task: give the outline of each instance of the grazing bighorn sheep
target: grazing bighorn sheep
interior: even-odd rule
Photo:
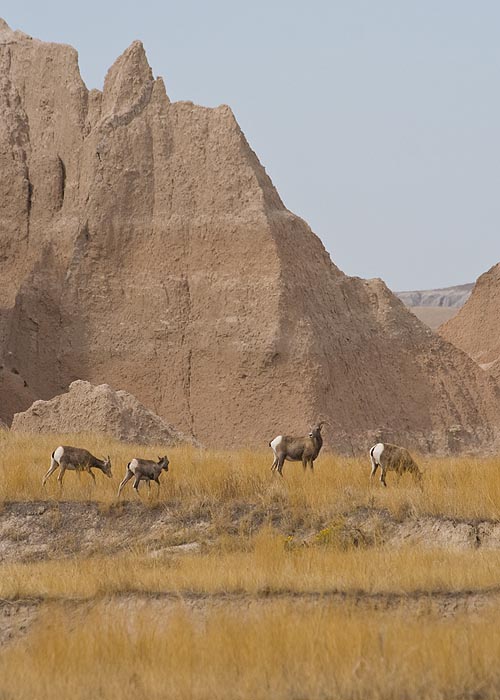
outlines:
[[[89,472],[95,484],[95,476],[91,470],[94,468],[99,469],[107,476],[111,479],[111,463],[109,455],[106,460],[100,460],[95,457],[85,449],[68,446],[58,446],[51,455],[51,464],[49,469],[43,478],[42,485],[44,485],[53,472],[60,467],[60,471],[57,480],[62,487],[63,476],[66,470],[81,471]]]
[[[168,473],[169,461],[166,455],[163,457],[158,457],[158,463],[151,460],[140,459],[134,458],[128,463],[125,476],[119,486],[118,493],[118,498],[126,483],[135,476],[133,487],[138,494],[139,484],[141,480],[146,480],[149,488],[152,480],[156,482],[160,488],[159,477],[163,469]]]
[[[321,431],[324,421],[322,421],[312,428],[308,436],[300,437],[285,436],[279,435],[268,444],[273,450],[275,457],[270,471],[277,471],[282,476],[282,472],[284,461],[302,461],[304,472],[309,464],[311,470],[313,470],[313,464],[321,449],[323,442]]]
[[[375,474],[379,465],[381,469],[380,481],[386,487],[386,475],[387,471],[395,471],[399,476],[404,472],[410,472],[416,480],[420,481],[422,477],[422,473],[406,448],[387,443],[376,443],[370,450],[370,458],[372,466],[371,475],[372,478]]]

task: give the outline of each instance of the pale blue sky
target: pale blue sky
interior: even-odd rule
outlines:
[[[326,245],[335,263],[350,275],[381,277],[394,289],[425,288],[472,281],[500,258],[500,3],[493,0],[301,0],[226,0],[130,1],[3,0],[0,13],[9,24],[41,39],[73,44],[79,51],[81,72],[88,87],[101,87],[106,71],[119,54],[136,38],[142,39],[155,75],[163,75],[171,100],[187,99],[209,106],[228,103],[289,209],[305,218]]]

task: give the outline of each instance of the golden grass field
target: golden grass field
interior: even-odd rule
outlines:
[[[494,528],[500,520],[500,458],[416,458],[425,474],[421,487],[408,476],[388,474],[386,490],[377,479],[371,483],[369,458],[349,459],[322,452],[313,473],[303,473],[301,465],[286,462],[283,479],[270,473],[271,453],[226,453],[183,448],[169,449],[170,471],[161,475],[162,488],[141,486],[139,498],[128,483],[119,502],[115,494],[128,462],[134,455],[155,458],[166,450],[127,445],[98,436],[34,436],[0,433],[0,636],[0,698],[297,698],[500,698],[500,539],[456,539],[462,528]],[[88,475],[67,472],[62,490],[53,475],[44,489],[40,482],[50,463],[50,453],[59,444],[79,444],[99,456],[111,455],[113,479],[96,472],[96,487]],[[38,523],[38,539],[59,538],[65,545],[30,554],[29,529]]]
[[[145,606],[135,609],[99,602],[92,607],[70,611],[48,605],[30,634],[20,642],[8,646],[0,656],[0,674],[3,698],[120,698],[127,699],[147,698],[218,699],[249,698],[258,699],[319,698],[497,698],[500,692],[498,661],[500,653],[500,615],[498,610],[477,619],[460,614],[446,620],[433,615],[409,616],[400,610],[361,612],[354,607],[322,604],[312,606],[301,602],[275,601],[266,606],[225,607],[196,610],[179,603],[164,612]]]

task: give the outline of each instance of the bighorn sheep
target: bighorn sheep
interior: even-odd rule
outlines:
[[[118,496],[119,497],[124,486],[129,480],[135,477],[133,487],[138,494],[139,484],[141,480],[146,480],[149,488],[152,480],[156,482],[160,488],[159,477],[163,469],[168,473],[169,461],[166,455],[163,457],[158,457],[158,463],[151,460],[140,459],[134,458],[128,463],[125,476],[119,485]]]
[[[313,471],[313,464],[321,449],[323,442],[321,431],[324,421],[322,421],[312,428],[308,436],[300,437],[285,436],[279,435],[268,444],[273,450],[275,457],[270,471],[277,471],[282,476],[283,465],[285,460],[292,461],[301,461],[305,472],[308,464]]]
[[[42,485],[44,485],[53,472],[60,467],[60,471],[57,479],[62,487],[63,476],[66,470],[81,471],[89,472],[95,484],[95,476],[91,470],[94,468],[99,469],[107,476],[111,479],[111,463],[109,455],[106,460],[100,460],[95,457],[85,449],[68,446],[58,446],[51,455],[51,464],[49,469],[43,478]]]
[[[410,472],[416,480],[421,481],[422,475],[417,465],[406,448],[387,443],[376,443],[370,450],[370,458],[372,466],[371,475],[372,478],[375,474],[379,465],[381,469],[380,481],[386,487],[386,475],[387,471],[395,471],[399,476],[404,472]]]

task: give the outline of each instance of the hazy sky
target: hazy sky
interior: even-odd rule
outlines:
[[[2,0],[0,14],[11,25],[41,39],[69,43],[78,48],[82,75],[89,87],[101,87],[105,73],[119,54],[136,38],[143,40],[154,74],[163,76],[171,100],[187,99],[208,106],[228,103],[289,209],[303,217],[324,242],[336,264],[349,274],[382,278],[394,289],[426,288],[472,281],[500,258],[500,3],[496,0],[249,0],[194,0],[136,1]]]

